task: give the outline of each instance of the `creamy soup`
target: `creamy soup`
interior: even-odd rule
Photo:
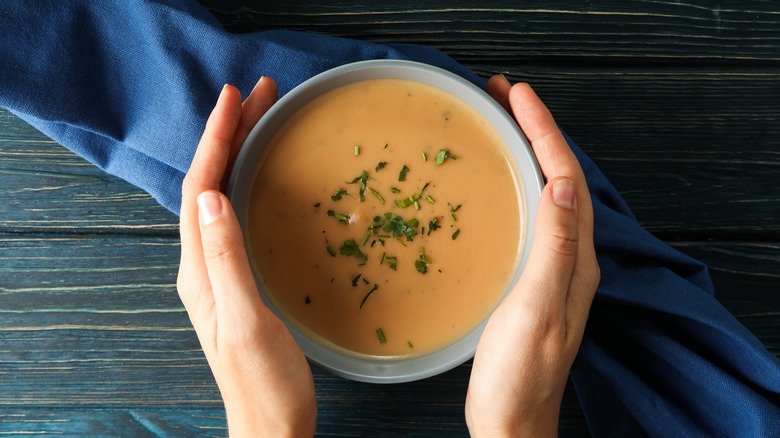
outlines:
[[[519,259],[521,234],[519,188],[500,137],[483,117],[459,99],[435,87],[413,81],[384,79],[364,81],[339,88],[315,99],[295,114],[273,137],[258,164],[249,195],[247,224],[250,256],[268,299],[295,327],[326,344],[360,355],[394,357],[425,354],[446,346],[475,328],[496,307],[511,281]]]

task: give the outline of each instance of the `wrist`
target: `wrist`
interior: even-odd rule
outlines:
[[[554,437],[558,435],[558,424],[561,398],[553,397],[548,397],[544,402],[520,404],[514,404],[508,403],[496,405],[481,406],[482,410],[467,401],[466,422],[471,437],[479,438]]]
[[[255,437],[259,436],[280,437],[313,437],[316,429],[316,406],[298,406],[293,402],[275,399],[266,400],[262,397],[256,398],[238,398],[227,396],[223,393],[223,397],[227,420],[228,432],[230,437]]]

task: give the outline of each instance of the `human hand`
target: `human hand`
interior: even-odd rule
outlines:
[[[547,182],[542,194],[537,216],[535,236],[528,262],[517,284],[492,315],[480,340],[474,359],[466,402],[466,421],[472,436],[556,436],[560,405],[570,369],[580,345],[592,300],[600,278],[593,242],[593,210],[583,171],[548,110],[530,87],[522,83],[511,86],[503,76],[495,76],[488,82],[488,92],[513,114],[532,147]]]
[[[251,271],[238,222],[229,200],[220,192],[239,149],[253,126],[275,101],[277,93],[276,83],[271,78],[261,78],[244,104],[236,87],[225,85],[207,123],[197,150],[183,184],[180,226],[181,240],[181,259],[177,282],[178,290],[223,397],[230,436],[312,436],[316,426],[316,402],[311,371],[303,354],[284,325],[262,302]]]

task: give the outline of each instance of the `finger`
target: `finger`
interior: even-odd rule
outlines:
[[[511,85],[504,75],[500,74],[492,76],[488,81],[486,89],[489,95],[501,105],[505,110],[511,114],[511,108],[509,102],[509,93],[511,89]]]
[[[182,187],[182,197],[180,217],[181,255],[179,274],[179,294],[189,313],[195,310],[194,303],[199,302],[208,304],[209,300],[205,300],[201,295],[207,291],[208,280],[204,262],[197,216],[198,212],[196,198],[199,193],[209,189],[218,189],[234,133],[240,117],[241,106],[240,95],[235,88],[225,85],[208,120],[202,137]]]
[[[578,162],[562,135],[550,112],[529,85],[524,83],[518,83],[511,88],[508,98],[513,112],[520,127],[533,149],[543,173],[548,180],[559,176],[578,177],[581,170]]]
[[[239,151],[251,131],[261,118],[275,102],[277,98],[278,90],[276,83],[271,77],[261,77],[250,94],[242,105],[242,111],[241,118],[232,143],[225,174],[223,178],[223,189],[226,185],[228,176],[232,168]]]
[[[583,171],[576,157],[566,142],[550,112],[529,85],[524,83],[518,83],[511,88],[509,95],[509,101],[516,119],[521,129],[530,143],[545,178],[549,181],[559,177],[565,177],[574,180],[575,184],[583,189],[577,191],[577,199],[579,207],[580,234],[583,244],[581,248],[581,255],[584,261],[591,257],[595,262],[595,254],[593,250],[593,214],[591,201]]]
[[[536,229],[533,243],[527,265],[516,290],[525,295],[523,302],[535,310],[538,315],[550,315],[562,319],[565,315],[565,308],[571,280],[578,252],[579,242],[579,231],[577,214],[576,185],[572,179],[561,177],[549,182],[543,190],[536,219]]]
[[[263,307],[248,260],[241,229],[231,205],[226,196],[217,191],[206,191],[198,196],[199,220],[205,264],[212,287],[217,317],[220,325],[235,323],[243,324]]]
[[[509,100],[518,123],[531,144],[540,166],[548,181],[561,177],[571,178],[578,189],[576,195],[578,226],[578,240],[576,261],[573,268],[571,283],[566,303],[566,326],[572,329],[573,333],[581,332],[584,327],[590,307],[600,276],[593,241],[593,209],[584,174],[576,158],[566,142],[549,111],[528,84],[516,84],[510,92]]]

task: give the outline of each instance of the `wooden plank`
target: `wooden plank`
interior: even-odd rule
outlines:
[[[99,169],[82,158],[65,149],[6,110],[0,108],[0,203],[2,210],[0,217],[0,231],[23,232],[107,233],[159,234],[174,235],[178,233],[178,218],[162,207],[149,195],[134,186]]]
[[[551,109],[559,124],[589,154],[618,190],[646,229],[674,240],[725,238],[733,240],[780,237],[780,197],[773,182],[780,181],[780,73],[768,72],[615,69],[610,71],[563,68],[511,72],[510,78],[530,82]]]
[[[182,410],[196,410],[211,418],[218,418],[222,409],[218,391],[174,289],[179,248],[175,238],[132,236],[72,236],[0,235],[0,412],[26,416],[47,415],[71,419],[76,434],[90,410],[143,411],[151,414]],[[372,385],[346,381],[314,368],[320,408],[320,435],[387,436],[429,433],[441,436],[466,436],[462,410],[470,367],[469,362],[448,373],[419,382],[400,385]],[[678,243],[679,248],[710,263],[719,298],[775,354],[780,356],[780,292],[776,289],[780,244],[738,243]],[[578,436],[585,432],[585,424],[574,394],[569,390],[564,403],[561,435]],[[3,416],[0,432],[29,426],[33,423]],[[159,427],[184,427],[189,414],[159,422]]]
[[[663,71],[571,69],[509,69],[496,66],[480,66],[489,71],[506,71],[511,79],[531,82],[553,111],[559,123],[594,160],[623,195],[644,227],[669,239],[686,240],[701,238],[751,239],[763,235],[774,240],[780,238],[780,196],[770,182],[780,180],[780,72],[746,72],[670,70]],[[158,206],[153,199],[128,184],[90,166],[61,149],[5,111],[0,113],[0,173],[0,203],[7,206],[5,215],[0,216],[0,230],[32,232],[42,231],[163,233],[174,235],[178,218]],[[5,133],[15,130],[21,132],[7,137]]]
[[[522,63],[572,64],[587,59],[588,65],[626,63],[657,65],[683,64],[738,65],[774,64],[780,61],[780,14],[775,3],[758,0],[714,2],[640,1],[613,0],[594,2],[529,1],[495,0],[488,3],[399,0],[389,5],[381,2],[343,1],[336,4],[307,0],[280,3],[257,0],[199,0],[231,31],[241,33],[269,29],[289,29],[315,32],[382,43],[419,43],[439,48],[463,61],[484,63],[499,59],[514,59]]]
[[[50,409],[52,410],[10,408],[0,411],[0,435],[21,436],[39,435],[50,436],[58,435],[75,436],[176,436],[223,437],[227,435],[224,413],[218,410],[186,410],[182,409],[150,411],[143,410],[119,411],[96,409]]]

